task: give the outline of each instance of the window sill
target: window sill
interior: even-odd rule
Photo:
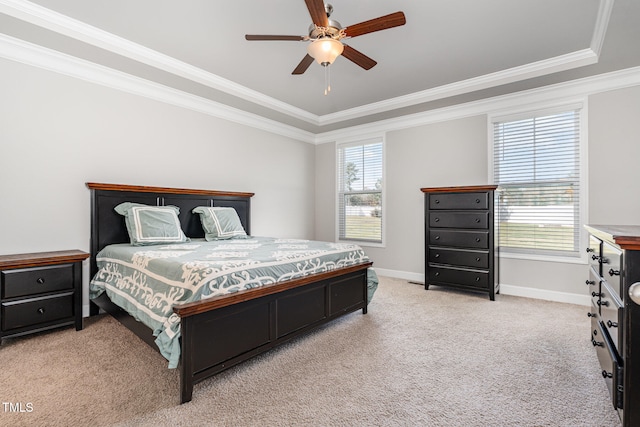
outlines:
[[[355,244],[362,247],[364,247],[385,248],[387,246],[383,243],[379,243],[362,241],[354,240],[345,240],[337,239],[338,243],[342,243]]]
[[[587,265],[588,263],[586,259],[587,258],[579,257],[557,256],[545,255],[528,254],[509,252],[502,251],[498,250],[499,255],[501,258],[512,259],[529,260],[533,261],[554,262],[574,264]]]

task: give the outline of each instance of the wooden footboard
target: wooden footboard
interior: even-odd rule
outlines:
[[[277,346],[297,336],[345,314],[361,309],[364,315],[367,311],[367,269],[372,263],[368,263],[275,285],[250,290],[197,303],[191,303],[175,307],[174,311],[181,316],[181,404],[191,400],[194,384]]]

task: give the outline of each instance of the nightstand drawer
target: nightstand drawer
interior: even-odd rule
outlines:
[[[62,264],[43,267],[7,270],[1,272],[2,287],[3,291],[2,297],[3,299],[65,290],[72,289],[74,285],[72,264]]]
[[[485,192],[473,192],[469,193],[447,193],[433,194],[429,195],[429,208],[435,210],[440,210],[475,209],[486,210],[489,206],[489,195]]]
[[[432,228],[456,228],[479,229],[488,229],[489,225],[489,212],[431,212],[429,215],[429,226]]]
[[[66,318],[73,319],[74,315],[73,292],[69,292],[61,295],[33,298],[10,302],[6,302],[2,303],[2,329],[6,331],[18,328],[26,327]]]

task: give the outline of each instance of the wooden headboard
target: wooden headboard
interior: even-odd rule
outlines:
[[[254,193],[248,193],[202,190],[156,187],[93,183],[87,183],[87,187],[91,190],[91,257],[90,264],[91,278],[97,273],[96,256],[101,249],[110,244],[130,242],[123,216],[115,212],[114,207],[123,202],[131,202],[157,206],[172,205],[177,206],[180,210],[179,218],[184,233],[191,238],[203,238],[204,234],[198,214],[192,214],[192,209],[198,206],[233,207],[237,212],[245,231],[250,235],[250,201]]]

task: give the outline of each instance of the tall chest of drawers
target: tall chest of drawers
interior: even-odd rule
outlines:
[[[591,307],[588,315],[591,319],[591,342],[596,352],[600,365],[601,372],[597,375],[605,381],[609,390],[612,407],[617,410],[624,427],[640,426],[640,345],[640,226],[630,226],[589,225],[585,226],[590,235],[587,251],[590,265],[588,278],[586,282],[591,298]]]
[[[495,248],[496,232],[494,221],[495,203],[494,195],[497,185],[478,186],[422,188],[425,198],[425,290],[431,285],[446,286],[489,293],[490,300],[495,300],[495,294],[499,291],[498,278],[498,259]]]

